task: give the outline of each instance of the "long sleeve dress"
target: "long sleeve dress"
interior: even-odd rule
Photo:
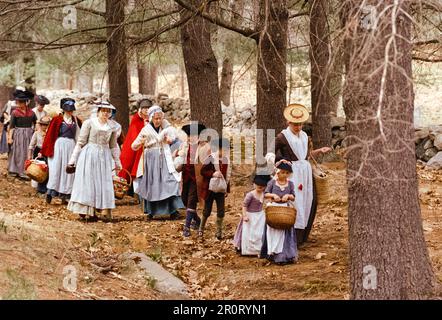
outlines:
[[[113,127],[109,122],[104,124],[100,123],[98,118],[94,118],[84,121],[77,143],[68,164],[76,164],[76,168],[71,197],[68,206],[68,210],[78,214],[95,216],[95,209],[115,209],[115,198],[113,186],[113,160],[121,168],[120,151],[117,142],[117,134]]]
[[[66,167],[74,149],[79,132],[81,123],[76,117],[71,117],[60,115],[54,118],[53,118],[48,128],[43,144],[41,153],[48,158],[49,178],[47,185],[47,194],[53,197],[59,197],[67,200],[70,196],[75,175],[66,173]]]
[[[263,199],[258,199],[254,196],[254,192],[250,191],[244,198],[243,205],[246,209],[246,213],[249,219],[246,223],[242,217],[241,219],[234,237],[234,244],[237,250],[240,251],[241,255],[259,255],[261,251],[263,234],[265,226],[265,213],[263,209]]]
[[[297,260],[298,255],[296,238],[296,234],[294,226],[286,230],[275,229],[266,224],[264,229],[262,246],[261,251],[261,257],[266,258],[276,263],[291,263]],[[289,181],[287,187],[282,187],[277,184],[276,180],[272,179],[268,184],[264,194],[269,193],[275,194],[282,198],[285,194],[290,194],[295,196],[295,190],[293,182]]]
[[[304,131],[300,131],[299,135],[295,135],[289,128],[287,128],[277,135],[275,142],[275,150],[276,160],[285,159],[291,162],[293,172],[291,179],[295,186],[297,217],[295,225],[297,237],[298,245],[301,244],[307,240],[314,221],[317,209],[316,188],[312,173],[312,168],[308,159],[312,146],[311,141]]]
[[[166,135],[173,140],[176,134],[174,128],[170,126],[164,126],[155,129],[151,123],[147,123],[132,144],[132,150],[137,151],[144,145],[144,151],[143,156],[140,160],[140,165],[142,165],[142,172],[138,172],[137,176],[141,175],[141,179],[135,193],[139,194],[144,201],[144,213],[151,215],[166,215],[176,213],[177,209],[185,208],[180,196],[180,175],[176,170],[173,161],[169,145],[163,142],[164,136]],[[163,121],[163,125],[168,122]]]
[[[24,168],[24,164],[27,159],[28,149],[34,130],[37,119],[35,114],[32,110],[28,109],[24,111],[18,108],[12,112],[10,123],[10,130],[14,129],[13,136],[13,143],[9,154],[8,163],[8,172],[23,175],[25,170]]]

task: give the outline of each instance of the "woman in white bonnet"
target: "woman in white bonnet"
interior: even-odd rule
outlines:
[[[132,148],[135,152],[143,146],[145,147],[142,160],[140,160],[137,175],[140,178],[138,187],[135,191],[143,199],[144,211],[150,218],[161,215],[170,215],[171,219],[177,218],[178,214],[177,209],[185,208],[180,196],[180,175],[175,169],[170,146],[176,138],[176,131],[164,117],[162,109],[157,105],[153,105],[148,112],[149,121],[140,132],[138,136],[132,144]]]
[[[115,107],[106,102],[102,102],[97,105],[97,115],[92,114],[90,119],[86,120],[82,126],[79,138],[69,162],[68,168],[75,168],[75,177],[70,201],[68,205],[68,209],[84,218],[94,221],[98,219],[96,214],[97,210],[102,212],[108,222],[112,219],[111,210],[115,208],[115,199],[113,185],[113,167],[117,170],[121,169],[120,154],[120,150],[117,143],[117,133],[109,119],[111,112]]]

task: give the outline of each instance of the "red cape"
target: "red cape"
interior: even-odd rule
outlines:
[[[49,158],[54,156],[54,149],[55,143],[59,135],[61,125],[63,122],[63,115],[60,114],[52,119],[49,125],[44,141],[42,146],[41,153],[44,156]],[[80,119],[74,116],[73,115],[74,120],[74,122],[75,120],[80,128],[82,123]]]
[[[127,134],[124,141],[120,157],[122,167],[130,172],[132,177],[135,178],[137,173],[138,165],[140,159],[144,148],[141,148],[137,151],[133,151],[131,147],[132,144],[139,134],[145,124],[144,120],[136,113],[132,118]],[[126,172],[122,170],[119,174],[119,176],[125,178],[127,181],[129,177],[128,177]]]

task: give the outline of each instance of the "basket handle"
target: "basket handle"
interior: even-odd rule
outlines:
[[[130,172],[126,169],[125,168],[121,168],[119,171],[119,172],[124,171],[128,174],[129,178],[129,184],[132,184],[132,180],[133,180],[131,175]],[[117,170],[115,168],[111,171],[115,171],[117,174]]]

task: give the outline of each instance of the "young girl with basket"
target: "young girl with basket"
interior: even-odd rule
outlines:
[[[264,197],[264,192],[268,182],[272,178],[268,175],[256,175],[253,181],[255,189],[247,193],[243,201],[242,216],[241,220],[237,228],[234,238],[234,244],[237,251],[242,255],[250,255],[259,256],[262,245],[262,238],[265,226],[265,213],[263,209]]]
[[[47,130],[52,118],[48,116],[44,116],[39,120],[37,121],[38,127],[34,133],[31,139],[28,150],[28,160],[34,159],[45,162],[47,165],[47,158],[40,153]],[[46,194],[47,190],[47,179],[43,182],[38,182],[34,180],[31,181],[32,186],[37,189],[37,193]]]
[[[278,264],[286,264],[295,262],[298,256],[295,230],[294,225],[295,220],[293,218],[293,224],[285,229],[270,227],[269,212],[267,212],[266,223],[263,235],[263,241],[261,251],[261,258],[265,258]],[[292,168],[290,164],[283,160],[276,165],[277,170],[275,178],[268,183],[265,192],[265,198],[271,201],[267,206],[266,210],[270,210],[269,207],[294,207],[295,193],[295,188],[294,183],[288,179],[292,173]]]

